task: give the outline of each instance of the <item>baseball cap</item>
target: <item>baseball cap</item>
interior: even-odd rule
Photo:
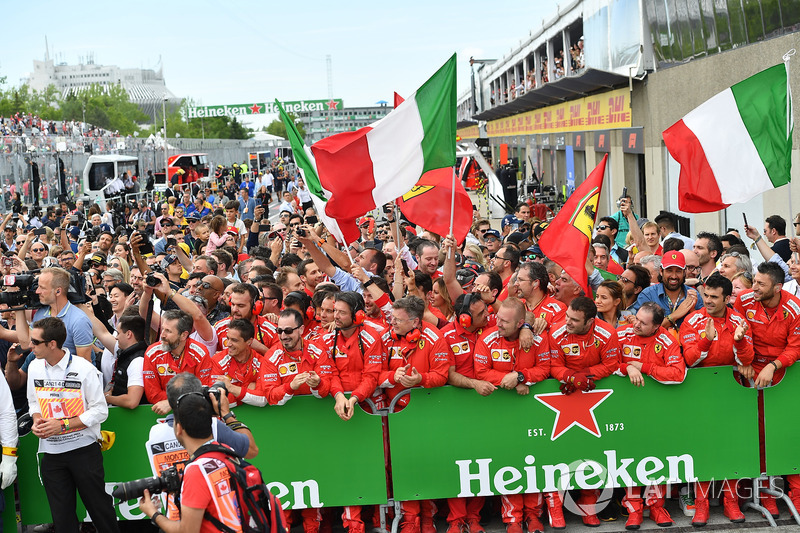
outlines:
[[[199,218],[194,214],[190,214],[185,217],[185,219],[189,222],[195,221],[199,221]]]
[[[99,265],[106,265],[106,255],[100,252],[97,252],[91,256],[90,261]]]
[[[474,270],[467,268],[459,269],[456,273],[456,279],[459,284],[463,289],[467,289],[471,288],[477,276]]]
[[[506,242],[511,242],[518,245],[520,243],[526,238],[526,234],[519,232],[515,232],[511,234],[506,238]]]
[[[533,236],[537,239],[539,238],[544,231],[549,225],[549,222],[542,222],[540,223],[535,225],[532,230]]]
[[[664,269],[671,267],[677,267],[683,269],[686,267],[685,256],[679,251],[669,251],[662,257],[661,266]]]
[[[80,235],[80,229],[77,227],[73,227],[69,229],[69,231],[73,238],[78,239]]]
[[[494,229],[490,229],[485,232],[484,237],[485,238],[489,236],[493,236],[497,238],[497,239],[501,239],[501,235],[499,231]]]
[[[473,270],[476,274],[483,273],[484,269],[482,265],[476,261],[472,259],[466,259],[464,262],[463,268]]]

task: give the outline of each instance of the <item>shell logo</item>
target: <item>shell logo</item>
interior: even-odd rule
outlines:
[[[160,365],[157,367],[157,371],[159,375],[164,375],[166,371],[166,367],[164,365]]]
[[[284,366],[280,367],[279,371],[281,375],[285,375],[287,372],[287,370]]]
[[[630,347],[626,346],[625,346],[623,350],[623,354],[625,355],[629,355],[631,352],[631,351]]]
[[[499,360],[501,355],[499,351],[497,350],[493,350],[491,353],[492,359],[495,360]]]
[[[570,353],[570,347],[568,346],[564,346],[562,349],[562,350],[566,356],[567,355]]]
[[[459,354],[461,351],[461,346],[458,344],[454,344],[456,345],[451,345],[451,349],[454,354]]]
[[[752,310],[748,310],[746,314],[748,320],[752,320],[754,318],[755,314],[756,313]]]

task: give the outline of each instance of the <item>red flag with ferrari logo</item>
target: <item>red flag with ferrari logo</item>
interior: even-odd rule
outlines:
[[[591,298],[592,294],[588,284],[588,275],[586,269],[586,262],[592,237],[592,233],[597,217],[597,207],[602,187],[608,155],[606,154],[601,162],[572,194],[541,236],[538,243],[544,254],[563,268],[584,291],[586,295]]]

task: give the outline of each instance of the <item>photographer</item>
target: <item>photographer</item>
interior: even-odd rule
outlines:
[[[193,459],[184,469],[181,490],[181,519],[176,521],[170,520],[162,514],[152,500],[149,491],[145,491],[139,505],[141,510],[151,519],[152,523],[167,533],[181,533],[218,530],[214,523],[206,518],[206,513],[232,530],[242,531],[242,523],[239,513],[221,513],[219,509],[238,509],[237,491],[230,490],[231,480],[227,465],[229,458],[218,452],[211,452],[196,459],[193,455],[202,446],[210,442],[215,443],[212,428],[213,414],[211,404],[198,392],[188,392],[177,398],[175,407],[174,434]],[[220,472],[214,483],[205,473]],[[227,486],[229,490],[220,490]]]
[[[89,363],[65,349],[68,329],[61,319],[50,317],[35,322],[29,333],[36,359],[30,366],[31,379],[28,383],[27,392],[30,412],[33,418],[33,434],[40,439],[39,443],[41,480],[45,490],[56,530],[78,532],[78,519],[75,506],[75,491],[77,490],[99,531],[118,533],[119,529],[111,496],[105,490],[103,460],[99,443],[100,425],[108,417],[108,408],[103,393],[100,372]],[[80,389],[67,387],[67,374],[70,382],[80,382]],[[42,387],[46,379],[48,387]]]
[[[63,269],[55,267],[42,270],[38,278],[38,285],[36,292],[43,307],[36,310],[33,316],[33,322],[49,317],[58,317],[64,322],[66,329],[66,338],[62,346],[69,352],[90,361],[92,357],[91,347],[93,339],[91,322],[83,312],[68,301],[67,295],[70,285],[70,274]],[[7,330],[0,331],[0,337],[13,342],[18,341],[23,350],[30,348],[30,329],[24,326],[28,323],[25,309],[16,311],[17,329],[14,333]],[[21,368],[17,368],[17,362],[10,358],[6,366],[6,377],[11,388],[16,390],[26,382],[28,368],[34,358],[33,351],[27,357]]]

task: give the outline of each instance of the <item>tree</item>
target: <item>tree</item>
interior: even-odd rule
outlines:
[[[281,120],[275,119],[268,125],[264,129],[267,133],[278,136],[284,139],[288,138],[285,125]],[[294,113],[287,113],[287,115],[295,124],[301,137],[305,138],[306,134],[302,123]]]

